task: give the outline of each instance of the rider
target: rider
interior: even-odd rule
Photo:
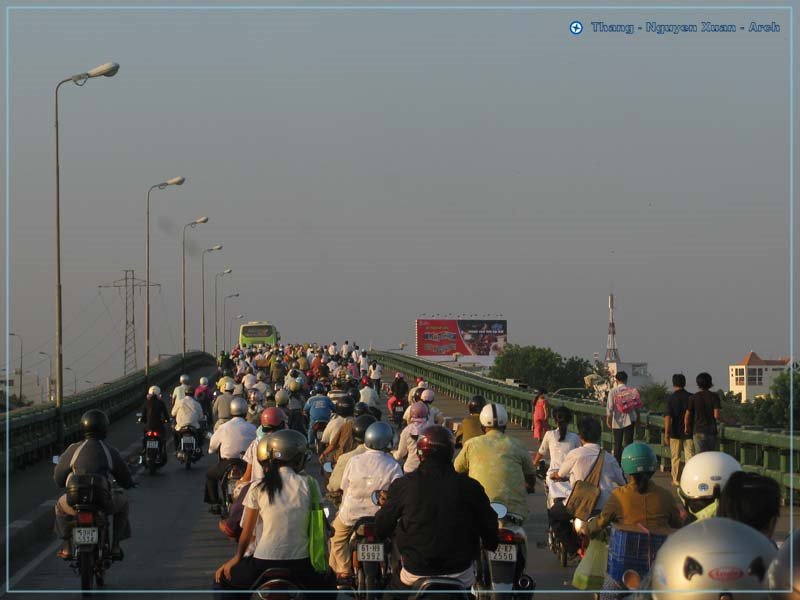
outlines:
[[[72,474],[79,475],[94,474],[108,478],[113,477],[122,488],[128,489],[134,486],[130,471],[117,450],[105,442],[109,424],[108,416],[100,410],[92,409],[83,414],[81,418],[80,427],[85,439],[70,445],[61,456],[54,470],[54,481],[59,488],[66,488]],[[111,495],[111,513],[113,517],[113,540],[111,550],[112,560],[121,560],[123,556],[120,541],[129,538],[131,533],[128,517],[128,500],[122,492],[114,491]],[[70,544],[76,511],[67,504],[66,493],[58,499],[55,508],[55,532],[65,541],[58,555],[61,559],[71,559]]]
[[[400,400],[404,400],[407,398],[409,390],[409,386],[401,372],[395,372],[394,379],[391,385],[391,394]]]
[[[230,465],[236,460],[241,460],[243,454],[256,436],[256,427],[244,420],[247,410],[247,403],[241,398],[236,397],[230,403],[231,419],[219,427],[214,433],[209,444],[209,454],[219,451],[220,461],[207,469],[204,502],[211,505],[210,513],[216,514],[220,513],[218,482],[223,476]]]
[[[522,522],[528,514],[526,492],[533,493],[536,479],[536,472],[527,449],[517,440],[504,434],[509,418],[503,405],[493,403],[483,407],[480,414],[480,422],[485,434],[468,440],[455,461],[454,467],[457,472],[466,473],[481,484],[491,501],[503,503],[507,508],[509,516]]]
[[[263,370],[259,370],[256,375],[256,382],[253,387],[259,390],[260,393],[265,396],[270,387],[266,382],[266,374]]]
[[[355,444],[353,440],[352,433],[355,404],[352,397],[348,396],[343,398],[337,403],[336,410],[337,414],[342,418],[341,422],[330,421],[323,435],[324,442],[324,435],[332,424],[336,426],[335,432],[331,432],[327,445],[320,456],[320,463],[324,463],[327,456],[330,456],[331,461],[336,462],[341,455],[355,448]]]
[[[679,495],[693,519],[700,520],[711,517],[716,515],[720,495],[730,477],[734,473],[742,470],[740,463],[727,453],[716,451],[707,451],[695,455],[685,464],[680,481]]]
[[[183,398],[185,394],[186,389],[190,382],[189,376],[185,374],[180,376],[180,385],[176,386],[173,390],[171,397],[171,404],[170,408],[172,408],[177,400]]]
[[[166,431],[165,424],[169,422],[169,415],[162,399],[161,391],[158,386],[151,386],[148,391],[144,404],[141,410],[141,415],[140,422],[145,424],[145,431],[156,431],[161,439],[165,439]],[[166,444],[162,444],[162,460],[166,464]],[[145,450],[146,437],[142,437],[142,454]]]
[[[312,489],[317,487],[315,480],[302,474],[307,456],[305,436],[293,430],[282,430],[262,439],[257,448],[257,458],[264,471],[264,477],[258,484],[251,486],[244,500],[244,522],[235,555],[215,572],[216,588],[249,590],[265,570],[272,568],[288,569],[291,577],[310,589],[323,587],[324,582],[311,565],[309,550],[309,514],[312,508]],[[259,519],[262,527],[252,556],[244,557]]]
[[[333,494],[341,492],[341,483],[345,468],[351,458],[366,451],[366,447],[364,444],[364,438],[368,427],[377,421],[372,415],[367,414],[354,419],[353,426],[353,440],[357,444],[356,448],[342,455],[336,463],[330,476],[327,487],[328,491]]]
[[[379,409],[379,401],[380,401],[378,392],[371,386],[369,380],[365,378],[366,381],[362,380],[359,396],[359,400],[371,408]]]
[[[208,423],[211,423],[212,390],[209,386],[209,381],[207,377],[201,377],[199,381],[200,385],[195,390],[195,398],[201,406]]]
[[[198,454],[202,451],[201,422],[203,415],[202,407],[193,397],[194,391],[190,385],[187,385],[184,397],[175,401],[171,414],[175,418],[174,433],[174,440],[176,452],[181,448],[179,432],[186,428],[191,430],[195,439],[195,452]]]
[[[230,411],[230,407],[231,403],[234,399],[233,393],[235,386],[233,379],[225,382],[222,394],[219,395],[214,402],[212,410],[212,414],[214,421],[214,431],[216,431],[221,425],[230,420],[231,416]]]
[[[484,397],[480,395],[475,395],[469,401],[468,406],[469,416],[463,419],[456,435],[456,444],[461,445],[470,439],[478,436],[483,435],[479,415],[486,403]]]
[[[559,468],[570,451],[580,447],[581,443],[578,435],[572,432],[568,432],[567,429],[572,420],[572,413],[567,407],[559,406],[552,412],[557,426],[557,430],[548,430],[545,434],[533,459],[534,468],[539,468],[540,462],[544,459],[549,459],[547,482],[547,506],[549,510],[557,502],[563,503],[572,491],[567,483],[554,482],[551,478],[551,474],[557,474]]]
[[[303,409],[303,413],[307,416],[309,424],[308,431],[308,445],[313,446],[315,434],[314,429],[314,423],[326,423],[330,421],[332,415],[336,408],[333,402],[327,397],[325,387],[321,382],[314,385],[314,395],[309,398]]]
[[[305,404],[305,399],[301,391],[302,384],[300,378],[294,378],[290,380],[287,378],[288,383],[287,385],[289,393],[289,402],[287,406],[288,412],[288,419],[289,427],[304,434],[306,433],[302,411]]]
[[[248,400],[248,406],[247,421],[257,426],[259,426],[260,416],[265,407],[264,404],[264,398],[260,391],[256,388],[250,388],[247,396]]]
[[[421,577],[442,576],[458,579],[466,590],[475,582],[475,575],[473,562],[482,547],[493,552],[498,546],[498,532],[497,517],[481,484],[464,474],[457,473],[453,467],[454,441],[452,433],[441,426],[429,426],[420,433],[417,450],[422,464],[417,470],[394,481],[386,494],[379,495],[382,506],[375,516],[377,536],[381,539],[391,536],[402,558],[402,569],[395,570],[392,575],[391,589],[400,590],[408,589]]]
[[[416,451],[417,449],[418,438],[421,431],[430,424],[428,421],[428,406],[422,402],[417,402],[410,407],[410,422],[408,426],[402,430],[398,442],[398,447],[394,454],[394,458],[399,461],[405,459],[403,469],[406,474],[414,471],[419,467],[420,459]]]
[[[364,438],[365,453],[351,457],[343,473],[341,485],[343,496],[340,509],[332,524],[334,532],[331,538],[329,563],[340,583],[350,579],[352,566],[350,552],[348,543],[355,524],[360,518],[373,516],[377,511],[377,507],[372,503],[371,496],[375,490],[387,490],[392,481],[403,476],[403,472],[389,452],[393,441],[393,431],[389,423],[375,422],[366,431]]]

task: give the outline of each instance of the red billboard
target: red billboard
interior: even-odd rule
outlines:
[[[416,356],[449,358],[457,352],[464,356],[495,356],[500,353],[507,342],[507,321],[494,319],[417,319],[416,324]]]

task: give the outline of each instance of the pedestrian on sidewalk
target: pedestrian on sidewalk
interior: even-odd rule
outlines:
[[[694,454],[694,449],[691,430],[685,430],[685,415],[691,394],[685,389],[686,379],[683,374],[673,374],[672,379],[674,392],[667,398],[667,409],[664,418],[664,444],[670,448],[671,460],[671,474],[673,485],[678,487],[680,483],[680,477],[681,449],[683,449],[685,464]]]
[[[711,374],[704,372],[697,375],[696,381],[699,391],[689,398],[685,419],[685,429],[693,432],[694,452],[696,454],[706,451],[715,451],[717,446],[717,424],[720,412],[720,396],[710,391],[713,384]]]
[[[615,376],[616,386],[609,391],[607,399],[606,414],[607,426],[612,429],[614,442],[613,453],[616,460],[620,463],[624,447],[633,442],[635,423],[637,419],[637,408],[641,407],[640,397],[637,389],[627,386],[628,376],[625,371],[619,371]]]
[[[545,433],[550,429],[547,422],[548,416],[548,409],[545,396],[546,390],[542,388],[536,388],[534,392],[533,427],[533,437],[536,441],[541,442]]]

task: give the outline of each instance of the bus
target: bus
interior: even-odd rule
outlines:
[[[270,346],[279,342],[281,338],[279,333],[275,326],[265,321],[251,321],[240,326],[239,341],[240,348],[246,346],[250,348],[262,344],[266,346]]]

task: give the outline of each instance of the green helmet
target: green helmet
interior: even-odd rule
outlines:
[[[636,473],[653,472],[658,468],[658,461],[655,453],[648,444],[641,442],[636,442],[625,447],[622,454],[621,461],[621,468],[626,476]]]

